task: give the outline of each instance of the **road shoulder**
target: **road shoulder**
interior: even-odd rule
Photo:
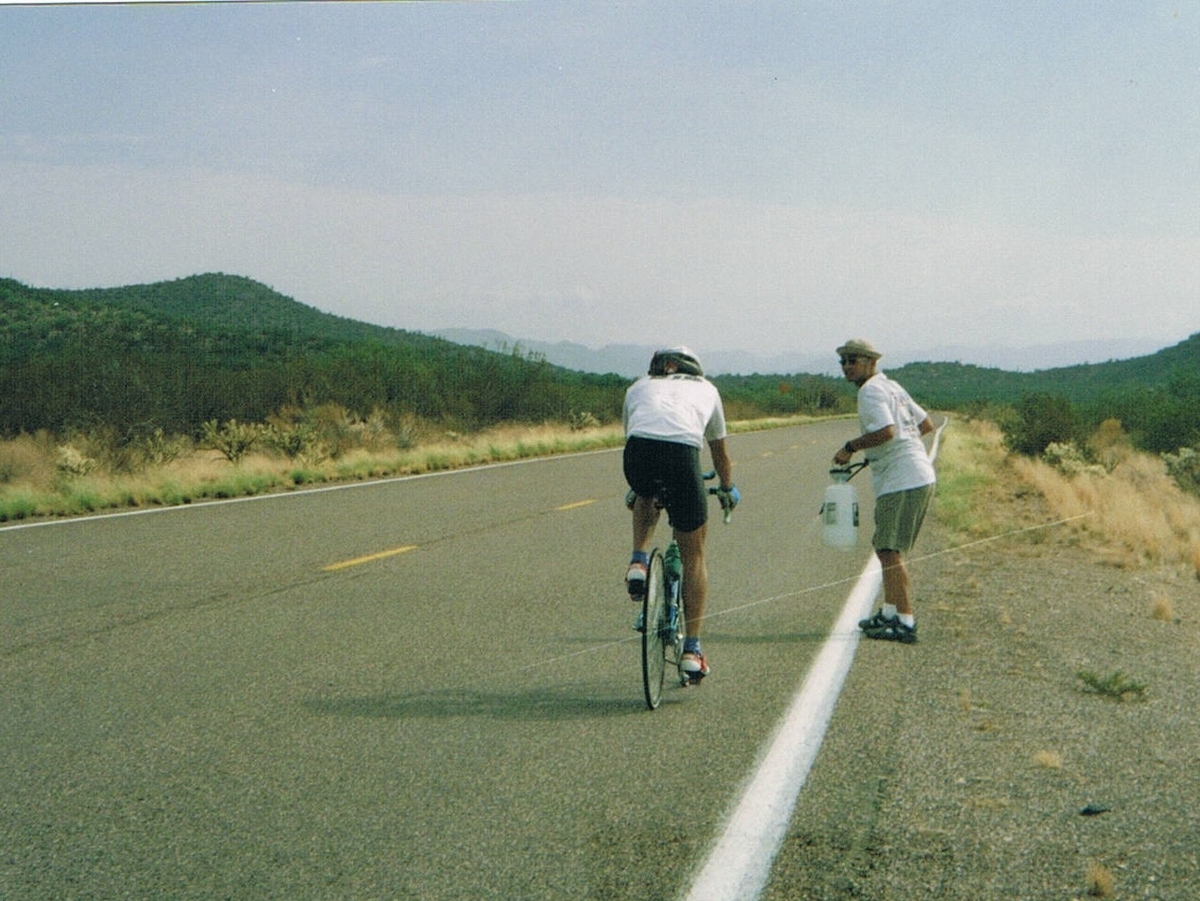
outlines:
[[[1200,719],[1194,711],[1200,692],[1200,585],[1185,574],[1106,566],[1062,528],[1039,531],[953,549],[947,535],[933,522],[911,559],[921,640],[913,646],[863,641],[821,753],[804,789],[764,898],[773,899],[1085,898],[1094,895],[1186,900],[1200,895]],[[1077,675],[1085,670],[1105,679],[1119,672],[1146,690],[1121,699],[1090,691]]]

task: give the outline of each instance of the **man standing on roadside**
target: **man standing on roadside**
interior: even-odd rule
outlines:
[[[841,467],[849,463],[855,452],[864,451],[870,466],[876,500],[873,545],[882,567],[884,603],[878,612],[858,624],[868,638],[914,643],[917,636],[910,579],[904,560],[916,540],[935,489],[936,475],[921,438],[934,429],[927,412],[915,403],[904,388],[876,369],[881,354],[865,339],[851,339],[837,349],[844,377],[858,387],[857,405],[861,434],[838,449],[833,461]]]

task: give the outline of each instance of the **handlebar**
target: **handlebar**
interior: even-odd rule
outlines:
[[[829,473],[835,480],[848,482],[863,469],[868,465],[869,461],[865,459],[857,463],[851,463],[844,466],[835,466],[829,469]],[[844,479],[838,478],[844,475]]]
[[[717,496],[721,505],[723,512],[723,523],[728,524],[731,522],[732,510],[733,509],[729,492],[718,488],[708,488],[708,494]],[[715,479],[717,474],[714,469],[703,473],[703,480],[708,481]]]
[[[718,488],[708,488],[708,494],[717,496],[723,509],[723,521],[727,524],[731,521],[732,507],[730,493]],[[625,495],[625,505],[628,509],[632,509],[637,498],[636,493],[630,488]],[[717,475],[715,471],[709,471],[702,474],[703,480],[708,481],[715,479]]]

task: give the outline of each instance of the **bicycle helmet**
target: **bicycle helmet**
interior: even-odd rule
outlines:
[[[680,345],[673,347],[661,349],[655,352],[650,363],[649,376],[659,376],[667,374],[667,364],[674,364],[676,372],[696,376],[703,376],[703,370],[696,354],[688,347]]]

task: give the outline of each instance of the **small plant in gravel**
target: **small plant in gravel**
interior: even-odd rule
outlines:
[[[1148,686],[1144,683],[1133,680],[1122,671],[1118,670],[1106,676],[1102,676],[1090,670],[1082,670],[1077,673],[1077,677],[1080,681],[1085,692],[1097,694],[1120,701],[1129,700],[1140,700],[1144,698]]]
[[[1151,605],[1151,615],[1153,619],[1163,622],[1176,622],[1172,600],[1169,596],[1162,594],[1157,594],[1153,599]]]
[[[1093,861],[1089,865],[1086,877],[1088,895],[1093,897],[1108,898],[1115,896],[1115,877],[1111,870],[1097,862]]]
[[[970,713],[974,708],[972,693],[969,688],[965,688],[959,691],[958,700],[958,704],[963,713]]]
[[[1058,752],[1047,750],[1040,750],[1034,754],[1033,760],[1036,766],[1046,769],[1061,770],[1063,766],[1063,761],[1062,756]]]

